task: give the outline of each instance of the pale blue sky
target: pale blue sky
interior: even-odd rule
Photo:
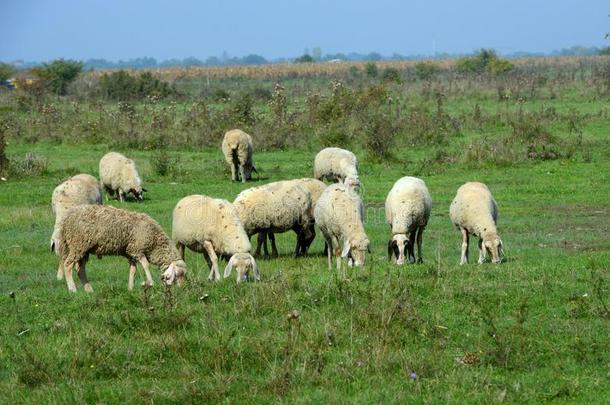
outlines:
[[[238,1],[150,0],[146,1],[110,0],[0,0],[0,60],[9,61],[19,59],[43,61],[60,57],[77,59],[102,58],[113,60],[147,56],[163,59],[193,56],[203,59],[226,51],[230,56],[242,56],[253,53],[270,58],[299,56],[305,48],[321,47],[324,53],[351,52],[391,54],[430,54],[434,52],[464,53],[483,47],[493,47],[503,54],[519,51],[546,52],[574,45],[597,46],[610,45],[603,35],[610,30],[610,2],[606,0],[437,0],[392,1],[388,0],[363,1],[359,0],[262,0]]]

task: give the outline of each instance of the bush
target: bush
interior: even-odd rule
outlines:
[[[11,162],[9,169],[10,174],[17,177],[28,176],[36,176],[46,174],[48,171],[47,159],[44,157],[34,153],[28,152],[23,159],[11,158]]]
[[[433,63],[429,62],[419,62],[415,64],[415,74],[417,79],[422,80],[430,80],[438,70],[437,66]]]
[[[365,72],[367,76],[373,78],[378,76],[378,68],[375,62],[370,62],[365,65]]]
[[[16,71],[16,69],[13,65],[4,63],[0,63],[0,82],[3,82],[9,79],[13,76]]]
[[[395,121],[383,113],[378,112],[374,112],[366,118],[363,127],[365,135],[365,148],[372,158],[381,160],[390,158],[393,156],[392,151],[394,146],[395,136],[397,129],[394,125]]]
[[[315,62],[314,58],[310,55],[309,54],[305,54],[299,57],[294,60],[294,63],[311,63]]]
[[[510,71],[514,68],[513,64],[507,60],[501,59],[493,59],[487,64],[486,69],[487,72],[494,76],[502,75]]]
[[[123,70],[119,70],[110,74],[104,74],[100,79],[98,86],[100,94],[104,97],[109,99],[122,101],[142,99],[148,97],[156,97],[165,98],[173,93],[169,83],[162,81],[155,77],[149,72],[144,72],[138,77],[134,76]]]
[[[83,64],[77,61],[58,59],[48,64],[32,69],[32,73],[40,79],[44,84],[46,89],[58,95],[66,95],[68,85],[75,80],[82,70]]]
[[[0,175],[1,175],[8,171],[9,165],[9,161],[6,155],[6,148],[5,133],[9,126],[2,122],[0,124]]]
[[[390,82],[401,83],[402,79],[400,73],[397,68],[388,67],[383,70],[382,75],[382,80],[386,82]]]
[[[508,61],[503,59],[499,59],[493,49],[481,49],[475,56],[458,59],[456,66],[457,70],[463,73],[472,73],[481,74],[485,72],[495,75],[503,74],[513,69],[513,65]]]
[[[157,175],[161,176],[165,176],[171,174],[177,174],[179,170],[179,157],[174,157],[163,147],[159,147],[155,153],[151,158],[151,164],[154,171]]]

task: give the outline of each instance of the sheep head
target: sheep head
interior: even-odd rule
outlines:
[[[364,266],[366,257],[366,253],[369,252],[369,240],[365,238],[363,239],[354,239],[356,240],[347,239],[344,244],[343,250],[341,256],[344,258],[348,258],[350,266],[353,264],[354,266],[359,267]]]
[[[129,194],[130,192],[138,202],[144,201],[143,200],[143,192],[144,192],[148,191],[146,189],[141,187],[136,187],[138,188],[133,188],[129,190]]]
[[[183,260],[178,260],[170,263],[167,269],[163,272],[162,279],[167,286],[172,286],[175,280],[180,287],[183,284],[185,277],[187,271],[186,264]]]
[[[224,278],[229,277],[234,266],[237,274],[236,282],[239,283],[243,281],[247,281],[251,276],[256,281],[260,281],[260,274],[257,267],[256,261],[250,253],[235,253],[230,259],[224,271]]]
[[[496,235],[491,235],[483,238],[482,242],[483,248],[483,257],[490,253],[492,263],[496,264],[500,263],[504,254],[503,248],[503,244],[500,238]]]
[[[393,254],[396,258],[396,264],[401,265],[405,263],[405,251],[409,251],[410,246],[411,242],[410,241],[405,234],[396,234],[388,241],[388,259],[391,260]]]

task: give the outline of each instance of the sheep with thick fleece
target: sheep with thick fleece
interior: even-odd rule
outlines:
[[[274,233],[282,233],[292,229],[297,233],[298,247],[300,242],[311,238],[311,221],[312,213],[311,196],[305,187],[295,180],[274,182],[242,191],[235,199],[234,204],[245,231],[249,236],[259,233],[255,255],[259,255],[261,247],[264,244],[264,255],[268,257],[266,239],[268,234],[272,245],[272,256],[277,258],[278,252],[275,243]]]
[[[131,193],[137,201],[143,201],[143,195],[141,194],[147,190],[142,187],[142,182],[134,161],[117,152],[110,152],[103,156],[99,163],[99,167],[100,183],[107,193],[115,198],[117,194],[120,201],[124,201],[127,194]]]
[[[251,271],[255,280],[260,280],[260,276],[256,262],[250,253],[251,249],[251,244],[239,218],[237,211],[231,202],[221,199],[216,199],[201,195],[190,195],[180,200],[173,210],[172,237],[177,246],[184,261],[185,246],[196,252],[203,253],[204,257],[210,268],[209,280],[214,281],[219,281],[220,275],[218,268],[218,257],[228,257],[229,260],[223,276],[228,277],[235,266],[237,274],[237,282],[246,281]]]
[[[225,133],[222,143],[222,149],[226,162],[230,165],[231,169],[232,181],[240,181],[245,182],[251,179],[252,172],[257,172],[252,159],[253,150],[252,139],[250,135],[239,129],[234,129]]]
[[[415,263],[414,245],[417,240],[418,256],[418,262],[422,262],[422,235],[430,216],[432,202],[430,194],[424,181],[418,178],[406,176],[396,181],[386,198],[385,205],[386,220],[391,227],[392,236],[388,243],[388,256],[390,260],[395,255],[397,264],[404,264],[406,251],[410,263]]]
[[[349,258],[348,264],[353,262],[355,266],[363,266],[365,262],[365,255],[369,248],[369,240],[365,232],[363,221],[363,204],[359,195],[343,184],[339,183],[328,186],[320,197],[315,207],[314,213],[315,221],[325,237],[328,249],[328,267],[332,269],[332,255],[334,251],[337,269],[341,268],[341,258]],[[343,250],[340,249],[340,240],[343,240]]]
[[[59,225],[65,214],[70,208],[76,205],[91,204],[102,205],[102,192],[98,180],[94,177],[88,174],[79,174],[69,178],[56,187],[52,194],[52,209],[55,216],[55,224],[53,234],[51,238],[51,250],[55,251],[54,247],[56,243]]]
[[[314,162],[314,177],[319,180],[326,179],[332,181],[336,181],[344,183],[350,187],[357,188],[360,184],[358,176],[358,161],[355,155],[350,151],[344,149],[333,147],[322,149],[316,156]]]
[[[486,259],[487,253],[491,254],[491,259],[493,263],[499,263],[503,254],[503,244],[498,235],[496,226],[498,211],[496,202],[488,188],[485,184],[478,182],[467,182],[458,189],[456,196],[452,202],[450,208],[450,218],[454,225],[461,231],[463,239],[460,264],[464,264],[468,262],[468,255],[469,237],[471,234],[479,237],[479,263],[483,263]]]
[[[75,292],[76,288],[72,275],[72,270],[75,265],[86,292],[92,292],[92,288],[87,278],[85,267],[90,254],[100,257],[107,255],[124,256],[130,261],[128,289],[133,289],[137,262],[140,262],[146,275],[146,285],[152,286],[153,282],[148,263],[159,266],[163,274],[163,279],[166,285],[172,285],[175,279],[181,284],[186,272],[186,266],[179,252],[158,223],[146,214],[134,212],[103,205],[79,205],[71,208],[65,215],[60,224],[59,239],[59,253],[69,291]]]

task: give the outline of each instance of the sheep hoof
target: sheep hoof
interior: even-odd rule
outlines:
[[[93,291],[93,290],[92,286],[88,283],[84,285],[84,288],[85,292],[90,293],[94,292]]]

